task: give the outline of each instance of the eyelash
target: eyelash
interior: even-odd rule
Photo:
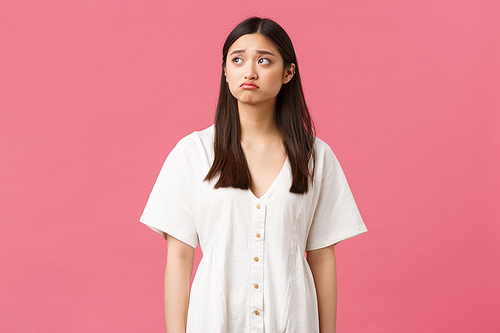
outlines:
[[[266,64],[270,64],[272,62],[269,59],[265,58],[260,58],[258,61],[258,63],[266,65]],[[232,62],[236,64],[238,64],[240,63],[236,61],[238,60],[241,60],[242,62],[242,59],[238,57],[234,57],[236,58],[232,59]],[[268,62],[267,63],[263,63],[260,61],[264,60]]]

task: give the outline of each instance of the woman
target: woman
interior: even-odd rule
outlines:
[[[181,140],[168,156],[152,191],[141,220],[167,239],[168,250],[165,277],[165,311],[167,332],[274,332],[320,333],[335,332],[336,318],[336,269],[334,247],[336,243],[366,231],[340,165],[328,145],[314,136],[312,121],[304,99],[296,56],[291,42],[285,31],[272,20],[253,17],[242,22],[231,31],[224,44],[220,92],[214,125],[204,130],[190,134]],[[194,250],[199,243],[204,253],[190,291],[190,277],[192,273]]]

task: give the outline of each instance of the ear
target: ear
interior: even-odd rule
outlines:
[[[295,73],[295,68],[296,68],[294,63],[291,63],[289,67],[285,69],[284,74],[283,80],[283,84],[285,84],[289,82],[293,77]]]
[[[227,83],[228,81],[226,73],[226,69],[227,68],[223,67],[224,75],[226,78],[225,77],[226,81]]]

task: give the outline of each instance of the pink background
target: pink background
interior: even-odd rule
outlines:
[[[167,243],[138,221],[165,156],[182,136],[211,125],[218,91],[222,43],[234,24],[253,14],[274,18],[286,29],[295,44],[307,100],[318,129],[318,136],[330,144],[341,161],[369,232],[337,246],[339,290],[338,332],[497,332],[500,325],[499,287],[500,89],[500,9],[498,0],[430,0],[225,2],[88,0],[84,1],[5,1],[0,11],[0,215],[1,221],[0,332],[164,332],[162,286]]]

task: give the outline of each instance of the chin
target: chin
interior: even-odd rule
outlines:
[[[258,99],[247,96],[239,96],[239,97],[235,99],[237,99],[239,103],[254,105],[254,104],[258,104],[262,101],[260,101]]]

